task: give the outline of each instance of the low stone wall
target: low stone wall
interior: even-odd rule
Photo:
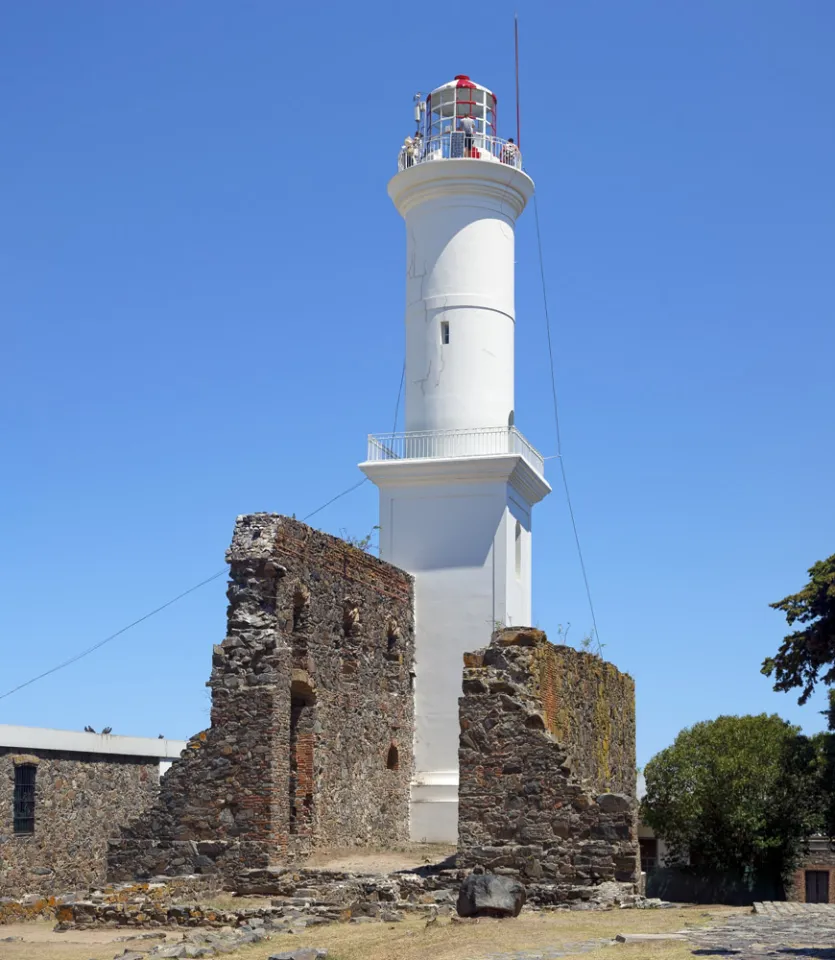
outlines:
[[[17,899],[11,898],[0,899],[0,925],[44,918],[51,918],[68,905],[81,901],[91,902],[101,906],[123,905],[129,902],[172,903],[206,897],[218,892],[219,886],[217,877],[192,875],[144,882],[106,885],[100,888],[76,890],[49,897],[30,895]]]
[[[466,656],[460,711],[459,864],[517,876],[530,885],[529,897],[544,904],[595,898],[595,887],[605,882],[623,884],[624,897],[636,893],[640,875],[637,830],[634,701],[634,681],[600,658],[565,647],[554,647],[540,630],[508,629],[496,633],[489,648]]]
[[[11,923],[24,922],[53,917],[59,900],[56,896],[44,897],[35,894],[17,898],[0,898],[0,926]]]
[[[255,919],[280,918],[284,912],[280,907],[258,908],[237,911],[197,904],[174,905],[139,899],[126,903],[99,903],[82,900],[59,905],[55,913],[59,931],[88,928],[94,926],[148,928],[152,929],[165,926],[201,927],[218,928],[243,925]],[[340,919],[336,914],[332,919]]]
[[[396,922],[408,913],[451,912],[463,872],[454,870],[436,871],[425,876],[418,872],[385,876],[375,874],[361,875],[338,871],[272,868],[247,871],[238,884],[242,906],[220,908],[211,903],[213,890],[206,886],[207,877],[177,878],[169,882],[119,885],[108,892],[97,891],[87,895],[61,898],[53,910],[60,931],[93,926],[155,928],[166,926],[215,928],[265,925],[272,929],[297,929],[328,922],[344,922],[360,918]],[[271,896],[271,906],[247,907],[247,895]],[[182,902],[184,893],[197,894],[202,902]],[[182,881],[193,881],[191,888]]]

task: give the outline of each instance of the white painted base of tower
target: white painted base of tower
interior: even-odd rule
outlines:
[[[423,780],[414,782],[411,787],[410,820],[410,839],[415,842],[442,843],[457,844],[458,796],[458,770],[440,771],[427,775]]]
[[[512,453],[487,456],[369,461],[359,466],[380,489],[380,556],[415,577],[415,771],[411,797],[412,839],[455,843],[457,836],[458,747],[459,732],[458,701],[460,697],[464,654],[487,646],[496,625],[526,625],[530,624],[531,507],[551,490],[546,481],[522,455]]]

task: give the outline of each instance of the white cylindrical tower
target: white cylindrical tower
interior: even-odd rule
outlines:
[[[485,647],[496,624],[525,625],[531,622],[531,538],[533,506],[550,492],[541,455],[517,428],[514,410],[514,224],[532,195],[534,184],[522,169],[518,145],[496,136],[496,96],[461,75],[417,103],[417,135],[406,139],[388,192],[407,225],[405,431],[369,436],[368,459],[360,466],[380,492],[380,557],[411,573],[415,581],[414,771],[411,787],[410,828],[412,839],[454,842],[457,834],[459,711],[463,654]]]
[[[407,235],[405,431],[457,431],[511,426],[514,421],[514,224],[534,190],[533,181],[521,170],[521,158],[516,145],[495,136],[496,95],[462,75],[428,94],[420,134],[401,152],[399,173],[388,184],[388,192],[405,221]]]

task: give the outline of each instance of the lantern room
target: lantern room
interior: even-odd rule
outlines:
[[[475,83],[466,75],[457,75],[454,80],[433,90],[426,98],[424,136],[428,140],[461,129],[460,122],[462,118],[472,118],[475,124],[475,132],[484,136],[493,137],[497,136],[496,119],[496,96],[488,89]]]
[[[492,91],[473,82],[467,75],[456,75],[454,80],[435,89],[423,101],[418,94],[415,99],[415,118],[417,129],[413,137],[407,137],[401,149],[398,166],[401,170],[429,160],[464,158],[498,161],[521,169],[521,158],[517,145],[498,136],[497,123],[497,97]]]

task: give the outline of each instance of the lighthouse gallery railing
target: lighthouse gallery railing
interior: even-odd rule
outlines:
[[[518,169],[522,168],[521,154],[516,145],[502,138],[476,133],[470,139],[462,131],[449,131],[425,140],[421,138],[415,140],[410,148],[402,147],[398,157],[398,170],[402,170],[410,166],[434,160],[445,159],[469,158],[485,160],[489,162],[500,162]]]
[[[368,461],[453,458],[458,457],[482,457],[506,454],[519,454],[539,475],[544,475],[544,458],[524,437],[515,427],[487,427],[466,430],[418,431],[373,435],[368,436]]]

